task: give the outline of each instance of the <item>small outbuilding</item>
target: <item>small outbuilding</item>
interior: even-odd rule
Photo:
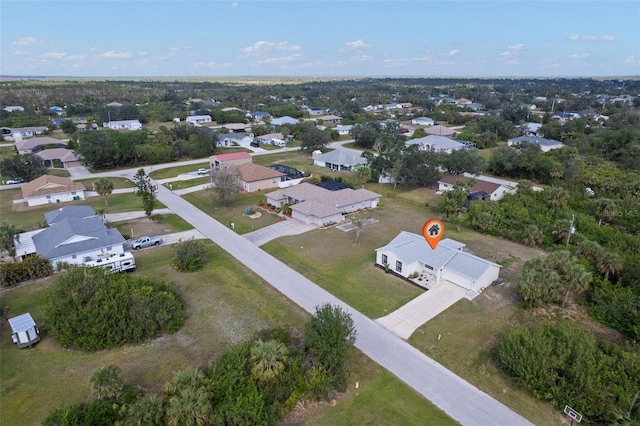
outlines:
[[[40,332],[29,312],[24,314],[8,319],[12,332],[12,341],[17,344],[19,348],[30,347],[32,346],[40,340]]]

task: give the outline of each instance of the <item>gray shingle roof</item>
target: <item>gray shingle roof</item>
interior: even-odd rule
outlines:
[[[47,212],[44,214],[46,222],[50,225],[59,221],[66,218],[84,218],[88,217],[95,216],[94,210],[89,206],[66,206],[55,210]]]
[[[314,160],[324,161],[322,162],[328,163],[347,166],[354,166],[358,165],[367,164],[367,160],[362,156],[362,151],[355,150],[346,148],[339,148],[321,155],[314,157]]]
[[[75,218],[71,219],[67,217],[55,223],[32,237],[36,248],[36,253],[48,259],[52,259],[101,248],[107,246],[121,244],[125,242],[124,238],[117,229],[108,229],[98,217],[94,216],[81,219]]]

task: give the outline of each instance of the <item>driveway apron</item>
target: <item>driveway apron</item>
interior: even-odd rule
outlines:
[[[332,295],[243,237],[213,219],[163,186],[158,187],[158,200],[191,224],[206,237],[213,241],[295,303],[312,314],[316,307],[326,303],[339,306],[351,315],[358,333],[356,347],[372,359],[429,400],[463,425],[531,425],[531,423],[504,405],[456,375],[422,353],[402,339]]]

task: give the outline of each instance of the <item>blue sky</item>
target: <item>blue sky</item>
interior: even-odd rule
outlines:
[[[640,1],[518,1],[442,1],[157,1],[58,1],[0,0],[0,76],[152,77],[299,76],[330,77],[358,76],[545,77],[640,76]]]

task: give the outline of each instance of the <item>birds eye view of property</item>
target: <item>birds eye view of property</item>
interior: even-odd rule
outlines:
[[[640,4],[634,1],[292,1],[96,2],[7,0],[0,9],[0,425],[639,425],[640,419]]]

